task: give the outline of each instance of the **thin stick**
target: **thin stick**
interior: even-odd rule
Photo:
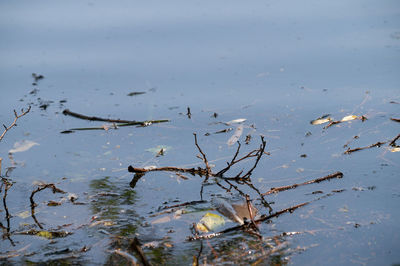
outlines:
[[[379,147],[384,144],[388,142],[378,142],[373,144],[372,144],[368,146],[355,148],[353,149],[348,148],[344,153],[344,154],[348,154],[358,151],[371,148],[375,147]]]
[[[130,248],[137,253],[141,261],[144,266],[149,266],[151,265],[147,259],[141,247],[141,245],[139,241],[135,236],[134,239],[131,241]]]
[[[129,261],[130,263],[130,265],[138,265],[136,261],[136,258],[127,252],[117,249],[113,251],[113,253],[117,254],[123,257]]]
[[[14,114],[15,116],[14,120],[10,126],[8,128],[7,126],[3,124],[3,126],[5,129],[1,135],[0,137],[0,141],[2,140],[7,131],[9,131],[12,127],[16,126],[16,123],[19,118],[27,114],[31,110],[31,106],[30,105],[26,111],[25,112],[22,108],[21,110],[21,114],[19,116],[15,110],[14,109]]]
[[[395,147],[396,145],[395,141],[396,142],[400,137],[400,134],[398,134],[394,139],[390,141],[391,142],[387,145]]]
[[[272,188],[268,191],[262,194],[264,196],[275,193],[281,192],[287,190],[293,189],[298,187],[301,186],[310,184],[317,183],[335,178],[341,178],[343,177],[343,173],[339,172],[335,172],[335,173],[322,177],[304,182],[299,184],[295,184],[287,186]]]
[[[206,174],[207,173],[206,169],[200,168],[187,168],[171,167],[167,167],[147,168],[136,168],[130,165],[129,167],[128,165],[128,171],[134,173],[144,173],[154,171],[163,171],[178,172],[182,172],[189,173],[193,175],[195,175],[197,174],[201,176]]]
[[[195,140],[195,144],[201,154],[203,158],[203,161],[205,164],[207,172],[206,173],[206,180],[211,174],[212,176],[212,172],[205,154],[204,153],[201,149],[199,145],[198,146],[197,138],[197,134],[195,133],[193,133]]]
[[[66,115],[74,117],[80,119],[92,121],[99,121],[108,122],[125,123],[135,123],[138,121],[131,120],[113,119],[104,118],[93,116],[88,116],[73,112],[68,109],[65,109],[63,112],[64,115]]]
[[[204,200],[199,200],[201,201],[194,201],[186,202],[179,204],[169,206],[165,206],[159,209],[160,211],[162,210],[174,208],[186,206],[199,204],[206,203],[208,202]]]

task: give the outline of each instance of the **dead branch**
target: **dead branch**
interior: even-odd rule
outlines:
[[[119,123],[135,123],[138,121],[131,120],[113,119],[104,118],[93,116],[88,116],[73,112],[68,109],[65,109],[63,112],[64,115],[66,115],[74,117],[80,119],[92,121],[112,122]]]
[[[388,145],[394,147],[396,147],[396,143],[395,142],[400,138],[400,134],[398,134],[394,139],[390,141]]]
[[[203,152],[198,144],[197,139],[197,134],[195,133],[193,133],[195,141],[195,144],[202,156],[202,159],[206,167],[206,180],[207,180],[209,176],[213,175],[213,174],[210,167],[208,163],[208,161],[204,152]]]
[[[15,117],[14,120],[10,126],[8,128],[7,126],[3,124],[4,130],[0,137],[0,141],[2,140],[4,136],[12,127],[17,126],[17,124],[16,123],[19,118],[27,114],[31,110],[31,106],[30,105],[26,111],[25,112],[22,108],[21,110],[21,114],[19,116],[15,110],[14,109],[14,113]]]
[[[186,206],[199,204],[206,203],[208,202],[204,200],[199,200],[201,201],[194,201],[186,202],[174,205],[169,206],[165,206],[161,208],[160,207],[158,211],[164,210],[167,209],[182,207]]]
[[[35,222],[39,227],[41,229],[43,229],[43,227],[38,221],[35,215],[35,208],[37,205],[34,201],[34,199],[33,198],[36,193],[41,191],[47,188],[51,188],[53,193],[61,193],[65,194],[66,192],[56,187],[54,184],[50,183],[51,184],[43,184],[39,185],[36,189],[32,191],[30,198],[31,206],[31,215]]]
[[[375,147],[379,147],[387,142],[378,142],[373,144],[372,144],[368,146],[355,148],[353,149],[348,148],[344,153],[344,154],[348,154],[358,151],[371,148]]]
[[[4,236],[8,238],[12,246],[15,246],[15,244],[11,238],[10,235],[10,220],[11,216],[8,209],[6,201],[7,195],[9,188],[11,188],[13,184],[9,180],[5,178],[0,178],[2,179],[2,183],[0,189],[0,194],[3,186],[4,186],[3,204],[6,214],[7,227],[5,229],[5,233],[3,233],[3,238]]]
[[[207,173],[206,169],[200,168],[201,167],[195,168],[189,168],[169,167],[157,167],[141,168],[137,168],[130,166],[128,166],[128,171],[134,173],[142,174],[147,172],[156,171],[161,171],[180,172],[189,173],[193,175],[197,175],[196,174],[200,176],[206,175]]]
[[[396,122],[400,122],[400,119],[396,118],[390,118],[391,120]]]
[[[353,149],[348,148],[344,153],[345,154],[349,154],[358,151],[375,147],[379,147],[383,145],[384,144],[388,143],[388,146],[397,147],[396,143],[395,142],[400,138],[400,134],[399,133],[396,137],[391,140],[388,141],[378,142],[367,146],[355,148]]]
[[[329,180],[335,178],[341,178],[343,177],[343,173],[339,172],[335,172],[335,173],[322,177],[304,182],[299,184],[295,184],[287,186],[283,186],[274,188],[272,188],[268,191],[262,194],[264,196],[275,193],[278,193],[283,191],[292,189],[296,188],[300,186],[316,183],[319,183],[323,181]]]
[[[149,266],[151,265],[147,259],[141,247],[141,245],[139,241],[135,236],[134,238],[130,244],[130,249],[136,252],[138,255],[140,259],[140,260],[144,266]]]

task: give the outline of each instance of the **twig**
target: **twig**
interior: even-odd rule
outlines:
[[[178,172],[182,172],[189,173],[193,175],[197,175],[195,174],[202,176],[207,174],[207,170],[199,167],[200,168],[187,168],[171,167],[167,167],[147,168],[138,168],[132,167],[131,165],[129,166],[128,167],[128,171],[134,173],[144,173],[154,171],[163,171]]]
[[[179,204],[169,206],[165,206],[159,209],[159,211],[167,209],[175,208],[180,207],[186,206],[199,204],[206,203],[208,202],[204,200],[199,200],[201,201],[194,201],[186,202]]]
[[[19,116],[15,110],[14,109],[14,114],[15,116],[14,120],[10,126],[8,128],[7,126],[3,124],[3,126],[5,129],[1,135],[0,137],[0,141],[2,140],[7,131],[9,131],[12,127],[16,126],[16,123],[19,118],[27,114],[31,110],[31,106],[30,105],[26,111],[25,112],[22,108],[21,110],[21,114]]]
[[[391,146],[395,147],[396,145],[395,141],[396,142],[400,137],[400,134],[398,134],[394,139],[390,141],[388,145]]]
[[[396,122],[400,122],[400,119],[396,118],[390,118],[391,120]]]
[[[32,191],[30,198],[31,206],[31,215],[35,222],[39,227],[41,229],[43,229],[43,227],[38,221],[35,215],[35,208],[37,205],[34,201],[34,199],[33,198],[36,193],[41,191],[47,188],[51,188],[53,193],[61,193],[65,194],[66,192],[56,187],[54,184],[50,183],[51,184],[45,184],[39,185],[36,189]]]
[[[4,186],[3,205],[6,213],[6,219],[7,223],[6,232],[6,236],[9,240],[12,246],[16,246],[15,245],[13,241],[10,236],[10,220],[11,216],[8,209],[6,202],[7,194],[9,189],[13,184],[6,179],[7,178],[2,178],[2,187],[4,184]],[[1,193],[1,188],[0,191]]]
[[[257,166],[257,165],[261,158],[264,153],[264,152],[266,145],[266,141],[265,141],[263,136],[261,136],[261,138],[262,144],[261,144],[259,149],[256,154],[257,157],[255,162],[252,168],[242,177],[240,178],[246,179],[250,177],[252,173],[252,172]]]
[[[65,109],[63,112],[64,115],[66,115],[81,119],[85,120],[94,121],[112,122],[119,123],[135,123],[138,121],[130,120],[114,119],[110,119],[93,116],[90,117],[88,116],[73,112],[68,109]]]
[[[145,255],[141,247],[141,245],[139,241],[135,236],[134,239],[131,241],[130,248],[137,253],[140,259],[140,260],[144,266],[149,266],[151,265],[145,256]]]
[[[212,172],[207,160],[206,156],[199,146],[197,141],[197,137],[196,133],[193,133],[195,141],[195,144],[202,156],[203,157],[203,161],[206,167],[206,179],[207,181],[208,177],[212,175]]]
[[[358,151],[371,148],[375,147],[379,147],[384,144],[388,142],[378,142],[373,144],[372,144],[368,146],[355,148],[353,149],[348,148],[344,153],[344,154],[348,154]]]
[[[136,258],[127,252],[117,249],[112,252],[116,254],[117,254],[127,259],[130,263],[130,265],[138,265],[136,261]]]
[[[295,184],[287,186],[278,187],[276,188],[272,188],[268,191],[262,194],[264,196],[275,193],[281,192],[287,190],[293,189],[298,187],[301,186],[310,184],[317,183],[335,178],[341,178],[343,177],[343,173],[339,172],[335,172],[335,173],[319,178],[307,181],[299,184]]]

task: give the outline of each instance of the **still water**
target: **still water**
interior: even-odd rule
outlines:
[[[341,264],[386,265],[400,263],[399,154],[386,145],[343,155],[346,150],[391,140],[399,134],[399,124],[389,118],[400,118],[400,6],[398,1],[253,1],[249,3],[238,1],[70,1],[0,1],[0,123],[10,125],[14,117],[13,109],[33,107],[1,141],[2,175],[11,167],[7,177],[14,184],[7,192],[6,204],[11,217],[7,222],[4,204],[0,209],[3,237],[0,241],[0,259],[2,263],[60,262],[86,264],[124,264],[130,259],[138,261],[138,255],[129,249],[129,240],[137,236],[148,259],[152,264],[237,264],[260,263],[331,265]],[[160,207],[200,200],[203,177],[186,175],[186,180],[172,172],[149,172],[131,188],[132,174],[127,171],[128,166],[141,167],[150,166],[203,167],[192,135],[197,132],[199,144],[216,172],[225,167],[235,153],[237,146],[226,144],[239,127],[244,130],[239,139],[243,155],[259,147],[261,134],[267,142],[266,151],[252,175],[252,183],[262,194],[271,188],[300,183],[340,171],[344,177],[266,196],[275,212],[305,202],[314,201],[308,205],[259,225],[261,240],[240,230],[207,240],[186,241],[192,234],[190,229],[206,212],[212,212],[211,200],[217,197],[235,201],[243,198],[238,191],[227,192],[210,179],[202,194],[205,203],[176,208],[170,213],[160,214]],[[49,239],[43,236],[20,234],[39,227],[32,218],[29,198],[40,183],[53,183],[67,194],[54,194],[47,190],[34,194],[36,218],[47,232],[64,230],[73,233],[65,237]],[[171,121],[144,127],[121,127],[116,130],[107,122],[91,122],[63,115],[64,109],[90,116],[143,121],[165,119]],[[323,128],[328,124],[311,125],[310,121],[326,114],[338,121],[347,115],[366,116],[366,122],[358,119]],[[24,140],[36,143],[29,150],[8,155],[15,144]],[[106,123],[110,130],[90,130],[64,134],[59,133],[74,128],[102,127]],[[233,175],[252,166],[253,160],[248,160],[230,170]],[[259,197],[255,190],[239,184],[240,188],[253,199]],[[261,214],[267,214],[268,210],[255,200],[255,205]],[[34,84],[33,72],[45,76]],[[247,119],[241,123],[223,124],[236,119]],[[60,202],[60,206],[46,206],[51,201]],[[225,228],[236,225],[226,219]],[[251,135],[251,141],[245,145],[246,135]],[[224,129],[233,129],[225,133],[213,134]],[[127,95],[133,92],[146,92],[133,96]],[[156,154],[163,147],[163,155]],[[70,201],[75,196],[77,205]]]

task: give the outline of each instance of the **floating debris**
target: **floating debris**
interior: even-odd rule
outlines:
[[[330,118],[330,114],[325,114],[327,115],[324,115],[314,120],[313,120],[309,122],[313,125],[318,125],[326,123],[331,121],[332,119]]]

